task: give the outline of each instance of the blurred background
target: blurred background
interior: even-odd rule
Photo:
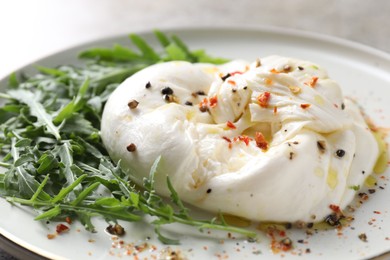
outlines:
[[[161,29],[174,27],[243,26],[274,26],[302,30],[334,36],[362,43],[385,51],[390,53],[390,31],[389,27],[390,1],[386,0],[365,1],[351,0],[292,0],[286,1],[280,0],[264,1],[242,0],[238,1],[228,0],[199,0],[195,1],[183,0],[41,0],[1,0],[0,5],[0,77],[24,65],[41,57],[78,44],[106,37],[157,28]]]
[[[20,67],[42,57],[72,46],[102,38],[135,32],[146,31],[157,28],[162,29],[180,27],[208,27],[212,26],[235,27],[260,27],[269,26],[295,29],[333,36],[361,43],[390,53],[390,0],[365,1],[351,0],[293,0],[287,1],[279,0],[265,1],[243,0],[238,1],[226,0],[119,0],[0,0],[0,78]],[[14,259],[8,255],[0,250],[0,259]]]

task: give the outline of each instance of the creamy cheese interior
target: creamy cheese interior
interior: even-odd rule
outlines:
[[[152,164],[159,155],[163,157],[155,177],[157,193],[169,195],[166,182],[167,175],[182,200],[205,210],[226,213],[259,221],[320,221],[331,213],[330,204],[344,208],[350,203],[356,192],[352,187],[362,187],[365,179],[371,173],[378,155],[378,146],[356,104],[344,98],[338,84],[328,76],[323,68],[310,62],[277,56],[270,56],[249,64],[244,61],[235,61],[219,66],[208,64],[192,64],[185,62],[169,62],[151,66],[130,77],[117,88],[110,97],[104,109],[101,132],[104,144],[113,160],[121,160],[121,167],[129,173],[134,181],[141,184],[144,177],[148,176]]]

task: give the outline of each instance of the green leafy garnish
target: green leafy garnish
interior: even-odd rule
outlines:
[[[157,236],[163,243],[178,244],[178,239],[165,237],[160,226],[172,223],[179,223],[196,227],[200,230],[215,229],[238,233],[251,237],[256,236],[255,232],[227,225],[221,217],[210,220],[194,220],[167,177],[167,186],[171,194],[170,200],[157,195],[154,188],[154,176],[158,174],[159,162],[164,158],[157,158],[141,188],[132,183],[128,175],[121,170],[120,161],[116,166],[111,160],[102,144],[99,131],[103,107],[112,91],[126,78],[149,65],[172,60],[181,60],[196,62],[225,63],[226,59],[211,57],[202,50],[192,51],[176,36],[169,37],[160,31],[154,31],[161,48],[155,49],[139,36],[134,34],[129,35],[133,48],[114,44],[113,48],[94,48],[81,52],[79,57],[87,61],[82,67],[64,66],[53,68],[38,66],[36,75],[20,77],[13,73],[9,78],[9,85],[6,93],[0,93],[3,104],[0,108],[0,151],[2,158],[0,165],[6,169],[0,176],[0,195],[10,202],[34,207],[38,214],[35,220],[63,220],[67,217],[76,218],[90,231],[94,231],[93,217],[100,216],[110,223],[120,221],[139,221],[146,215],[153,216],[153,223]]]
[[[360,189],[360,185],[352,185],[354,186],[350,186],[349,188],[355,191],[359,191]]]

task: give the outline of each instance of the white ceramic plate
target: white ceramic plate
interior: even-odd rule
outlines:
[[[390,127],[390,55],[361,45],[337,39],[300,32],[277,29],[225,29],[185,29],[169,31],[179,35],[192,49],[203,48],[209,53],[218,56],[251,60],[259,57],[275,54],[310,60],[324,66],[332,77],[340,83],[345,94],[356,99],[379,126]],[[189,230],[185,227],[173,225],[167,229],[180,237],[182,244],[171,248],[188,259],[255,259],[262,257],[268,259],[286,257],[290,259],[363,259],[375,257],[390,251],[390,187],[388,187],[389,171],[386,171],[384,179],[379,179],[375,194],[356,211],[354,223],[340,231],[335,230],[321,231],[311,236],[307,236],[304,230],[291,230],[286,233],[293,240],[295,248],[291,252],[275,254],[270,250],[270,242],[266,235],[260,233],[258,242],[251,243],[240,238],[228,239],[226,235],[213,231],[202,234]],[[157,242],[152,228],[146,223],[121,223],[127,231],[126,236],[118,240],[114,240],[104,232],[106,224],[103,220],[96,219],[97,233],[92,234],[76,223],[71,225],[71,231],[50,240],[46,237],[55,231],[55,223],[34,222],[34,215],[29,208],[13,206],[0,198],[0,234],[24,248],[44,257],[60,259],[112,259],[129,255],[130,259],[134,257],[153,259],[162,258],[169,255],[163,252],[167,247]],[[37,61],[36,64],[51,66],[62,64],[79,64],[76,58],[79,51],[94,46],[111,46],[115,43],[130,44],[125,35],[92,43],[67,50]],[[149,248],[137,253],[134,246],[145,242],[149,244]],[[140,34],[151,42],[156,43],[151,32]],[[367,242],[362,241],[357,237],[364,232],[368,238]],[[31,66],[26,66],[23,71],[32,71]],[[303,239],[303,244],[297,241]],[[374,211],[382,213],[376,215]]]

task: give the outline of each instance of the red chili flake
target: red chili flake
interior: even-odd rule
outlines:
[[[225,136],[221,137],[228,142],[231,143],[231,139]]]
[[[64,232],[67,232],[69,229],[69,227],[63,224],[58,224],[56,227],[56,231],[59,235],[60,234]]]
[[[235,72],[231,72],[230,75],[233,76],[237,74],[243,74],[243,72],[239,71],[233,71]]]
[[[255,139],[257,147],[261,148],[263,150],[267,150],[268,148],[268,143],[265,139],[264,135],[260,132],[256,132],[255,135]]]
[[[226,124],[228,128],[232,129],[236,129],[236,127],[231,121],[227,121],[227,123]]]
[[[303,109],[306,109],[310,107],[312,105],[308,104],[302,104],[299,106]]]
[[[71,218],[70,218],[68,215],[65,219],[66,222],[70,225],[72,222]]]
[[[139,253],[141,253],[147,249],[149,248],[148,243],[142,243],[144,244],[136,245],[134,246],[135,250]],[[171,252],[172,255],[176,255],[176,252],[174,251]]]
[[[278,109],[277,108],[275,105],[273,112],[275,113],[273,114],[276,114]]]
[[[218,101],[217,96],[212,96],[214,97],[211,97],[209,101],[210,103],[210,107],[212,108],[216,106]]]
[[[233,141],[237,142],[238,141],[242,141],[248,146],[250,141],[253,140],[249,137],[244,135],[239,135],[241,136],[235,137]]]
[[[314,88],[318,80],[318,77],[314,76],[315,77],[312,77],[310,81],[304,84],[311,86],[309,87],[313,87]]]
[[[381,212],[379,211],[373,211],[373,213],[377,214],[381,214]]]
[[[278,71],[274,68],[273,68],[269,71],[272,73],[276,73],[277,74],[281,72]]]
[[[199,108],[201,112],[206,112],[208,108],[208,100],[209,99],[205,98],[199,103]]]
[[[232,147],[232,143],[231,139],[225,136],[221,137],[228,142],[228,146],[230,150]]]
[[[258,97],[257,99],[258,101],[260,106],[264,108],[268,107],[268,105],[271,95],[269,92],[263,92],[265,93],[261,93]]]
[[[340,212],[340,207],[336,205],[332,204],[330,205],[329,206],[329,207],[332,211],[336,213]]]
[[[228,80],[227,82],[232,85],[236,85],[236,82],[233,80]]]
[[[277,253],[277,252],[282,251],[286,252],[287,251],[291,250],[293,246],[292,240],[291,239],[287,237],[279,241],[274,240],[273,242],[272,240],[271,246],[272,250]]]

